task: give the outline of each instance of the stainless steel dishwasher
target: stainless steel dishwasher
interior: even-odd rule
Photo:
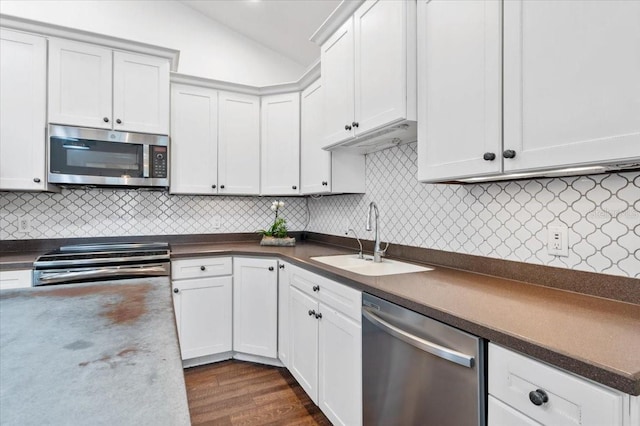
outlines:
[[[457,426],[476,425],[484,426],[486,421],[485,387],[485,343],[482,339],[364,292],[362,313],[363,399],[363,425],[405,425],[438,426],[453,425]]]

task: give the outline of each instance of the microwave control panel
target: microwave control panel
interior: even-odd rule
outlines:
[[[151,146],[151,178],[167,178],[167,156],[167,146]]]

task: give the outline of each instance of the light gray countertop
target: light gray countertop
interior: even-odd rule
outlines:
[[[0,295],[0,425],[82,424],[107,425],[189,425],[190,421],[182,366],[173,310],[169,278],[151,278],[56,286],[2,291]]]

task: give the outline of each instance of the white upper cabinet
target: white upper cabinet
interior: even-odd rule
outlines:
[[[418,97],[420,116],[418,123],[418,180],[429,181],[500,173],[502,166],[502,128],[501,109],[502,101],[501,72],[501,1],[483,1],[461,2],[419,0],[418,5]]]
[[[324,111],[322,87],[321,81],[318,80],[305,89],[301,94],[301,147],[300,166],[301,194],[327,193],[331,192],[331,152],[323,150],[324,142],[323,135],[323,121]]]
[[[149,56],[125,53],[89,44],[66,40],[52,38],[50,42],[49,55],[49,122],[59,124],[159,134],[169,134],[169,77],[170,65],[168,60]]]
[[[218,146],[218,92],[211,89],[181,84],[172,84],[171,103],[171,171],[170,192],[174,194],[217,194]]]
[[[300,193],[299,187],[300,161],[300,93],[293,93],[267,96],[263,96],[261,102],[261,195],[295,195]]]
[[[321,45],[321,61],[325,119],[324,134],[324,145],[328,146],[370,133],[374,130],[407,120],[416,120],[415,67],[415,1],[402,1],[366,0],[344,24]]]
[[[504,2],[504,149],[515,151],[515,157],[504,159],[504,171],[519,171],[571,165],[577,166],[602,163],[621,163],[640,158],[640,1],[576,1],[570,0],[542,2],[516,0]]]
[[[166,59],[126,53],[115,51],[114,55],[113,96],[113,116],[115,120],[114,129],[119,130],[159,134],[169,134],[170,87],[169,80],[170,64]]]
[[[354,60],[353,19],[351,18],[321,46],[321,71],[324,100],[324,134],[323,146],[330,145],[343,140],[351,138],[356,134],[353,128],[354,116]]]
[[[364,155],[357,154],[341,151],[330,152],[322,149],[324,145],[324,140],[322,136],[324,111],[322,87],[321,81],[318,80],[305,89],[301,95],[301,147],[300,166],[301,194],[344,193],[365,193],[365,159]]]
[[[514,0],[510,1],[457,2],[420,0],[418,4],[419,133],[418,144],[418,179],[429,183],[473,177],[500,176],[514,172],[540,172],[595,165],[606,166],[632,165],[640,161],[640,45],[640,2],[621,2],[559,0],[551,2]],[[580,173],[579,169],[565,173]]]
[[[51,38],[49,42],[49,123],[73,125],[88,127],[109,129],[113,128],[112,111],[112,49],[67,40]]]
[[[0,103],[0,190],[46,190],[46,138],[45,134],[46,122],[46,42],[44,38],[2,29],[0,33]]]
[[[218,142],[219,168],[218,191],[221,194],[248,195],[258,195],[260,191],[260,98],[256,96],[226,92],[219,92],[219,134]]]

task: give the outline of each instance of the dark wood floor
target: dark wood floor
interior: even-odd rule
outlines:
[[[332,425],[311,400],[292,376],[286,369],[245,362],[232,360],[213,364],[185,369],[185,378],[192,425]]]

